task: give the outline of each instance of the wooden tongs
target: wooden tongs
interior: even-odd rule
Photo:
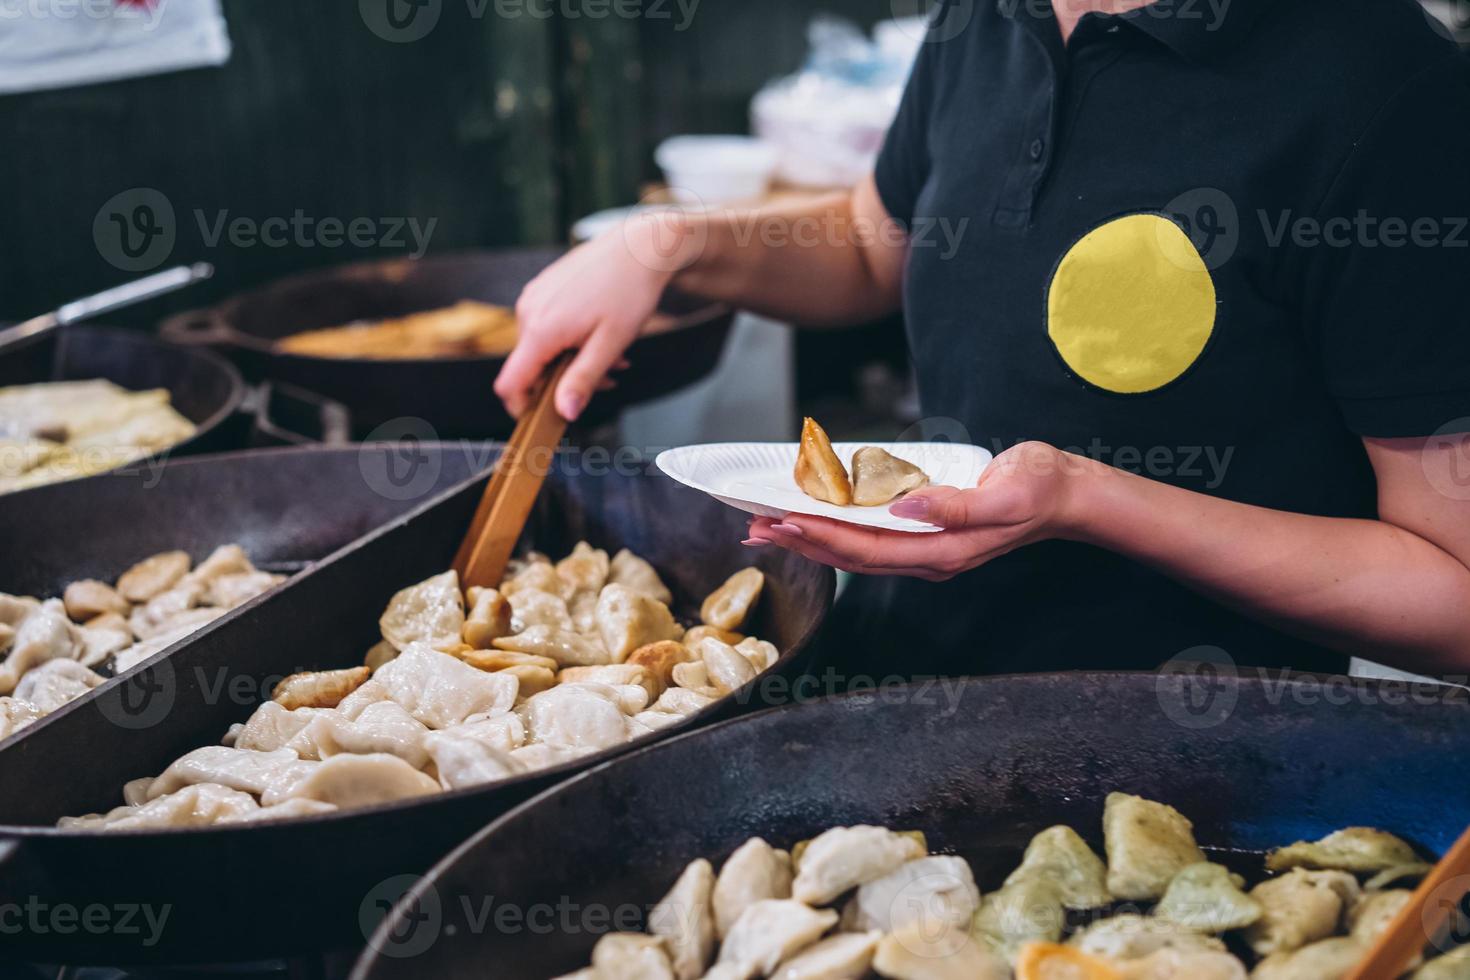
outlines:
[[[498,585],[520,537],[568,424],[554,408],[554,392],[572,358],[566,353],[549,367],[538,390],[533,393],[531,405],[519,420],[509,441],[497,462],[453,563],[462,587]]]
[[[1430,942],[1438,940],[1447,929],[1460,928],[1458,917],[1464,914],[1467,893],[1470,889],[1470,828],[1434,867],[1354,969],[1345,980],[1393,980],[1403,975],[1412,961]]]

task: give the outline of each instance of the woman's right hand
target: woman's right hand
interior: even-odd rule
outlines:
[[[519,341],[495,380],[495,390],[513,416],[519,416],[528,406],[531,391],[548,364],[564,350],[579,349],[555,393],[557,412],[571,422],[580,415],[599,386],[640,333],[675,274],[699,254],[693,239],[696,234],[676,211],[642,214],[574,249],[537,275],[523,290],[516,304]]]

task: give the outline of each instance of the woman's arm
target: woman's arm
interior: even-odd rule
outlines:
[[[1107,548],[1153,567],[1244,614],[1349,654],[1360,654],[1402,668],[1443,675],[1470,673],[1470,435],[1420,440],[1364,440],[1379,483],[1379,521],[1313,517],[1242,504],[1174,487],[1038,444],[1020,445],[997,458],[974,489],[934,488],[912,494],[890,510],[943,526],[945,532],[920,536],[861,529],[818,518],[792,516],[783,523],[755,520],[750,540],[781,545],[850,571],[944,579],[1032,541],[1061,537]]]
[[[521,338],[496,380],[495,389],[514,415],[524,410],[530,389],[551,359],[566,349],[581,348],[557,391],[556,406],[564,418],[576,419],[604,377],[638,335],[667,286],[768,315],[817,325],[867,320],[898,308],[906,239],[900,227],[887,216],[870,177],[852,192],[769,209],[699,213],[671,211],[639,216],[570,252],[527,284],[516,305]]]

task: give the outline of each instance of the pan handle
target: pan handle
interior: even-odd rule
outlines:
[[[158,333],[163,339],[189,346],[228,347],[234,344],[235,332],[210,309],[196,309],[179,313],[164,320],[159,326]]]

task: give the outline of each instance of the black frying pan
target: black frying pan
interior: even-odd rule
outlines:
[[[931,848],[969,858],[982,891],[996,887],[1015,865],[1032,833],[1067,822],[1098,846],[1105,794],[1116,789],[1168,802],[1190,817],[1205,848],[1255,852],[1355,824],[1396,831],[1430,854],[1448,848],[1470,820],[1470,782],[1461,777],[1470,746],[1470,707],[1459,689],[1439,688],[1417,702],[1402,683],[1220,679],[1181,689],[1179,679],[1137,674],[1072,674],[999,677],[893,689],[769,711],[664,742],[584,774],[509,812],[437,865],[379,927],[352,975],[355,980],[434,977],[542,980],[587,965],[591,948],[616,910],[632,908],[635,917],[664,894],[689,860],[703,856],[717,863],[752,834],[784,847],[835,825],[873,823],[925,831]]]
[[[415,451],[430,461],[416,476],[382,492],[379,475],[404,464],[398,447],[376,447],[279,449],[194,457],[15,492],[0,503],[0,593],[58,596],[71,581],[91,577],[112,581],[135,562],[159,551],[181,549],[199,561],[219,544],[240,543],[258,566],[291,573],[325,556],[473,475],[476,456],[458,447],[425,446]]]
[[[229,299],[215,307],[178,314],[160,325],[161,336],[179,343],[210,345],[234,358],[250,377],[293,383],[344,403],[350,411],[356,435],[365,436],[384,423],[401,418],[425,419],[440,438],[496,438],[508,436],[513,425],[490,388],[504,358],[488,356],[405,360],[337,359],[277,353],[275,341],[303,330],[392,317],[451,305],[466,298],[512,307],[524,284],[561,254],[561,250],[540,248],[460,253],[419,259],[398,259],[354,264],[290,277]],[[678,328],[641,339],[628,354],[633,366],[618,375],[618,388],[595,397],[583,421],[592,424],[614,418],[622,408],[676,391],[715,369],[733,318],[728,309],[669,295],[662,310],[677,320]]]
[[[236,415],[246,392],[239,372],[224,359],[208,351],[183,347],[127,330],[90,325],[71,325],[56,331],[0,348],[0,387],[49,381],[105,379],[131,390],[167,388],[173,407],[197,426],[193,436],[159,455],[178,455],[216,450],[237,446],[249,422],[243,415]]]
[[[0,903],[34,900],[56,905],[167,908],[170,916],[158,942],[113,930],[68,934],[28,931],[4,937],[0,957],[42,962],[210,962],[356,947],[365,939],[358,915],[365,895],[387,877],[421,871],[504,809],[565,776],[625,750],[621,747],[497,785],[323,817],[249,827],[104,834],[55,830],[55,819],[118,805],[123,781],[159,772],[183,752],[218,741],[231,723],[246,719],[278,678],[296,670],[354,665],[377,638],[377,619],[393,592],[448,567],[483,487],[482,477],[351,546],[272,593],[206,627],[190,640],[20,732],[0,751]],[[737,568],[755,562],[767,574],[767,586],[750,629],[783,651],[775,672],[788,672],[829,609],[834,586],[833,572],[783,551],[755,554],[741,546],[745,516],[654,472],[610,471],[593,456],[563,455],[549,480],[529,529],[529,541],[551,554],[564,553],[581,536],[609,549],[625,546],[653,561],[686,610]],[[751,699],[739,692],[682,724],[686,728],[738,710]],[[330,495],[332,489],[300,481],[300,493]],[[208,511],[203,503],[192,511],[191,524]],[[480,446],[478,466],[494,458]]]

